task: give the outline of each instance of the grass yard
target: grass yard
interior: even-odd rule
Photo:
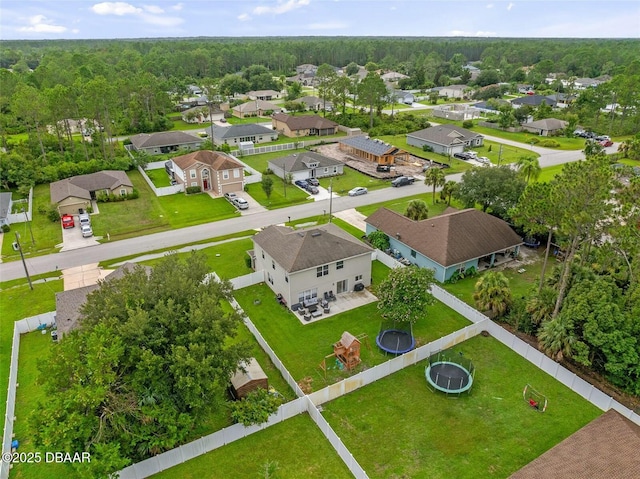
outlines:
[[[413,479],[507,477],[601,414],[600,410],[494,339],[477,336],[455,347],[473,361],[476,369],[474,385],[470,395],[462,395],[457,401],[427,389],[424,373],[425,363],[410,367],[325,405],[323,414],[351,452],[371,478],[409,477]],[[527,382],[548,397],[549,405],[545,414],[538,413],[522,400],[522,391]]]
[[[168,175],[164,167],[159,169],[153,169],[145,170],[145,172],[152,182],[156,188],[171,186],[170,180]]]
[[[261,183],[254,183],[245,186],[245,191],[254,199],[267,209],[275,209],[305,203],[309,200],[310,193],[306,192],[294,185],[286,185],[286,196],[282,180],[275,175],[271,175],[273,182],[273,188],[269,199],[262,188]]]
[[[562,172],[564,165],[557,165],[553,166],[547,167],[541,169],[541,173],[537,180],[539,182],[550,182],[554,177]]]
[[[348,331],[355,335],[366,334],[368,339],[361,351],[362,367],[367,368],[386,361],[390,358],[378,349],[375,342],[382,319],[378,312],[376,302],[304,326],[291,311],[279,305],[274,298],[274,294],[265,283],[235,291],[234,296],[285,365],[296,381],[309,377],[313,380],[312,389],[316,390],[348,376],[346,372],[334,369],[328,371],[326,383],[322,371],[319,366],[325,356],[333,353],[332,344],[338,341],[343,331]],[[437,303],[428,309],[426,317],[414,325],[414,334],[417,344],[421,345],[468,325],[468,321],[441,303]],[[388,269],[376,260],[373,264],[374,284],[379,284],[386,276]],[[260,304],[254,304],[254,299],[260,299]]]
[[[439,197],[439,192],[436,192],[436,203],[433,205],[432,198],[432,193],[415,195],[398,199],[388,200],[388,201],[357,207],[356,210],[366,216],[370,215],[380,208],[384,207],[402,214],[404,213],[409,202],[416,199],[425,201],[427,204],[430,217],[436,216],[442,213],[447,207],[446,202],[438,201]],[[462,207],[457,201],[452,199],[451,206],[458,208]]]
[[[63,290],[63,281],[58,279],[60,272],[32,277],[34,289],[30,289],[25,279],[11,281],[1,283],[0,298],[0,349],[0,403],[2,407],[2,413],[0,419],[0,426],[4,427],[4,410],[6,403],[12,340],[13,336],[13,323],[24,318],[55,310],[55,293]],[[46,283],[41,281],[46,278]]]
[[[235,156],[242,161],[256,170],[262,173],[268,168],[268,161],[298,153],[306,152],[306,149],[294,149],[290,150],[286,150],[268,153],[253,155],[238,156],[236,151],[234,152]]]
[[[302,414],[203,455],[150,477],[157,479],[169,479],[234,478],[271,477],[280,479],[317,478],[347,479],[352,477],[349,471],[308,415]],[[273,465],[274,472],[267,474],[269,463]]]
[[[490,140],[485,139],[482,147],[474,147],[473,150],[477,152],[479,156],[485,156],[489,158],[493,164],[502,165],[517,162],[521,156],[530,156],[539,157],[540,155],[527,148],[521,148],[510,145],[498,143]]]
[[[358,186],[363,186],[371,190],[390,187],[390,181],[370,177],[346,166],[343,169],[344,173],[341,175],[335,176],[331,178],[321,178],[319,181],[321,186],[328,189],[332,182],[333,191],[342,196],[347,195],[348,191]]]

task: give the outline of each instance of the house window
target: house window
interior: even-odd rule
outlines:
[[[324,167],[324,173],[328,173],[329,169],[328,167]]]
[[[328,275],[329,269],[328,265],[322,265],[324,266],[317,267],[317,277],[320,277]]]
[[[265,259],[265,255],[263,249],[261,253],[262,259]]]
[[[338,261],[336,264],[336,268],[337,270],[342,269],[343,269],[344,265],[344,261]]]
[[[276,270],[275,269],[275,263],[273,259],[272,261],[272,269]]]
[[[240,176],[240,169],[237,168],[233,170],[233,177],[235,178],[239,178]]]
[[[273,285],[274,281],[273,283],[273,279],[270,273],[268,273],[268,282]]]
[[[190,170],[190,177],[191,179],[195,179],[196,177],[196,170],[192,170],[194,169]]]
[[[190,186],[195,187],[199,186],[198,185],[198,183],[196,182],[191,182]]]
[[[121,189],[120,191],[120,195],[123,196],[125,196],[127,193],[126,189]]]
[[[224,180],[228,180],[229,178],[229,171],[227,170],[223,170],[223,178]]]
[[[355,278],[356,283],[357,281],[361,281],[363,277],[363,275],[357,275]]]
[[[289,280],[288,276],[285,276],[285,282],[287,282],[288,284]]]
[[[411,250],[410,255],[411,253],[411,257],[416,258],[416,254],[417,255],[415,250]]]
[[[302,303],[303,301],[315,298],[317,298],[317,288],[316,288],[304,291],[298,293],[298,302]]]
[[[333,168],[333,172],[334,174],[338,172],[337,166],[334,166]]]

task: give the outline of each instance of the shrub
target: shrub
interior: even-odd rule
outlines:
[[[560,143],[558,141],[551,139],[546,139],[539,142],[539,146],[544,147],[551,148],[555,148],[560,147]]]
[[[264,175],[269,175],[273,174],[273,172],[270,168],[266,168],[263,172]]]
[[[433,148],[431,146],[427,145],[423,145],[423,148],[422,146],[423,151],[428,152],[432,152],[433,150]]]
[[[186,188],[186,195],[199,193],[201,192],[201,187],[199,186],[190,186]]]
[[[3,233],[7,233],[10,232],[11,227],[7,224],[3,224],[2,227],[2,231]]]
[[[471,120],[466,120],[462,122],[462,127],[468,129],[473,127],[474,125],[473,121]]]
[[[368,239],[372,246],[385,252],[390,246],[389,238],[386,234],[381,231],[374,231],[368,235]]]
[[[51,222],[56,222],[60,221],[60,215],[58,210],[56,206],[52,204],[46,213],[48,218]]]
[[[540,139],[537,137],[533,137],[529,139],[526,141],[530,144],[536,144],[540,143]]]

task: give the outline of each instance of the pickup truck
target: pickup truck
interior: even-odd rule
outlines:
[[[72,215],[64,214],[61,218],[62,225],[63,229],[73,228],[75,225],[74,219]]]
[[[416,178],[404,176],[401,176],[396,178],[390,184],[394,187],[398,187],[413,184]]]

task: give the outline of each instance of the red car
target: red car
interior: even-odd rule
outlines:
[[[66,214],[61,217],[62,225],[64,229],[72,228],[75,226],[74,219],[72,215],[71,215]]]
[[[601,146],[606,147],[612,146],[613,144],[614,143],[610,140],[603,140],[599,142]]]

